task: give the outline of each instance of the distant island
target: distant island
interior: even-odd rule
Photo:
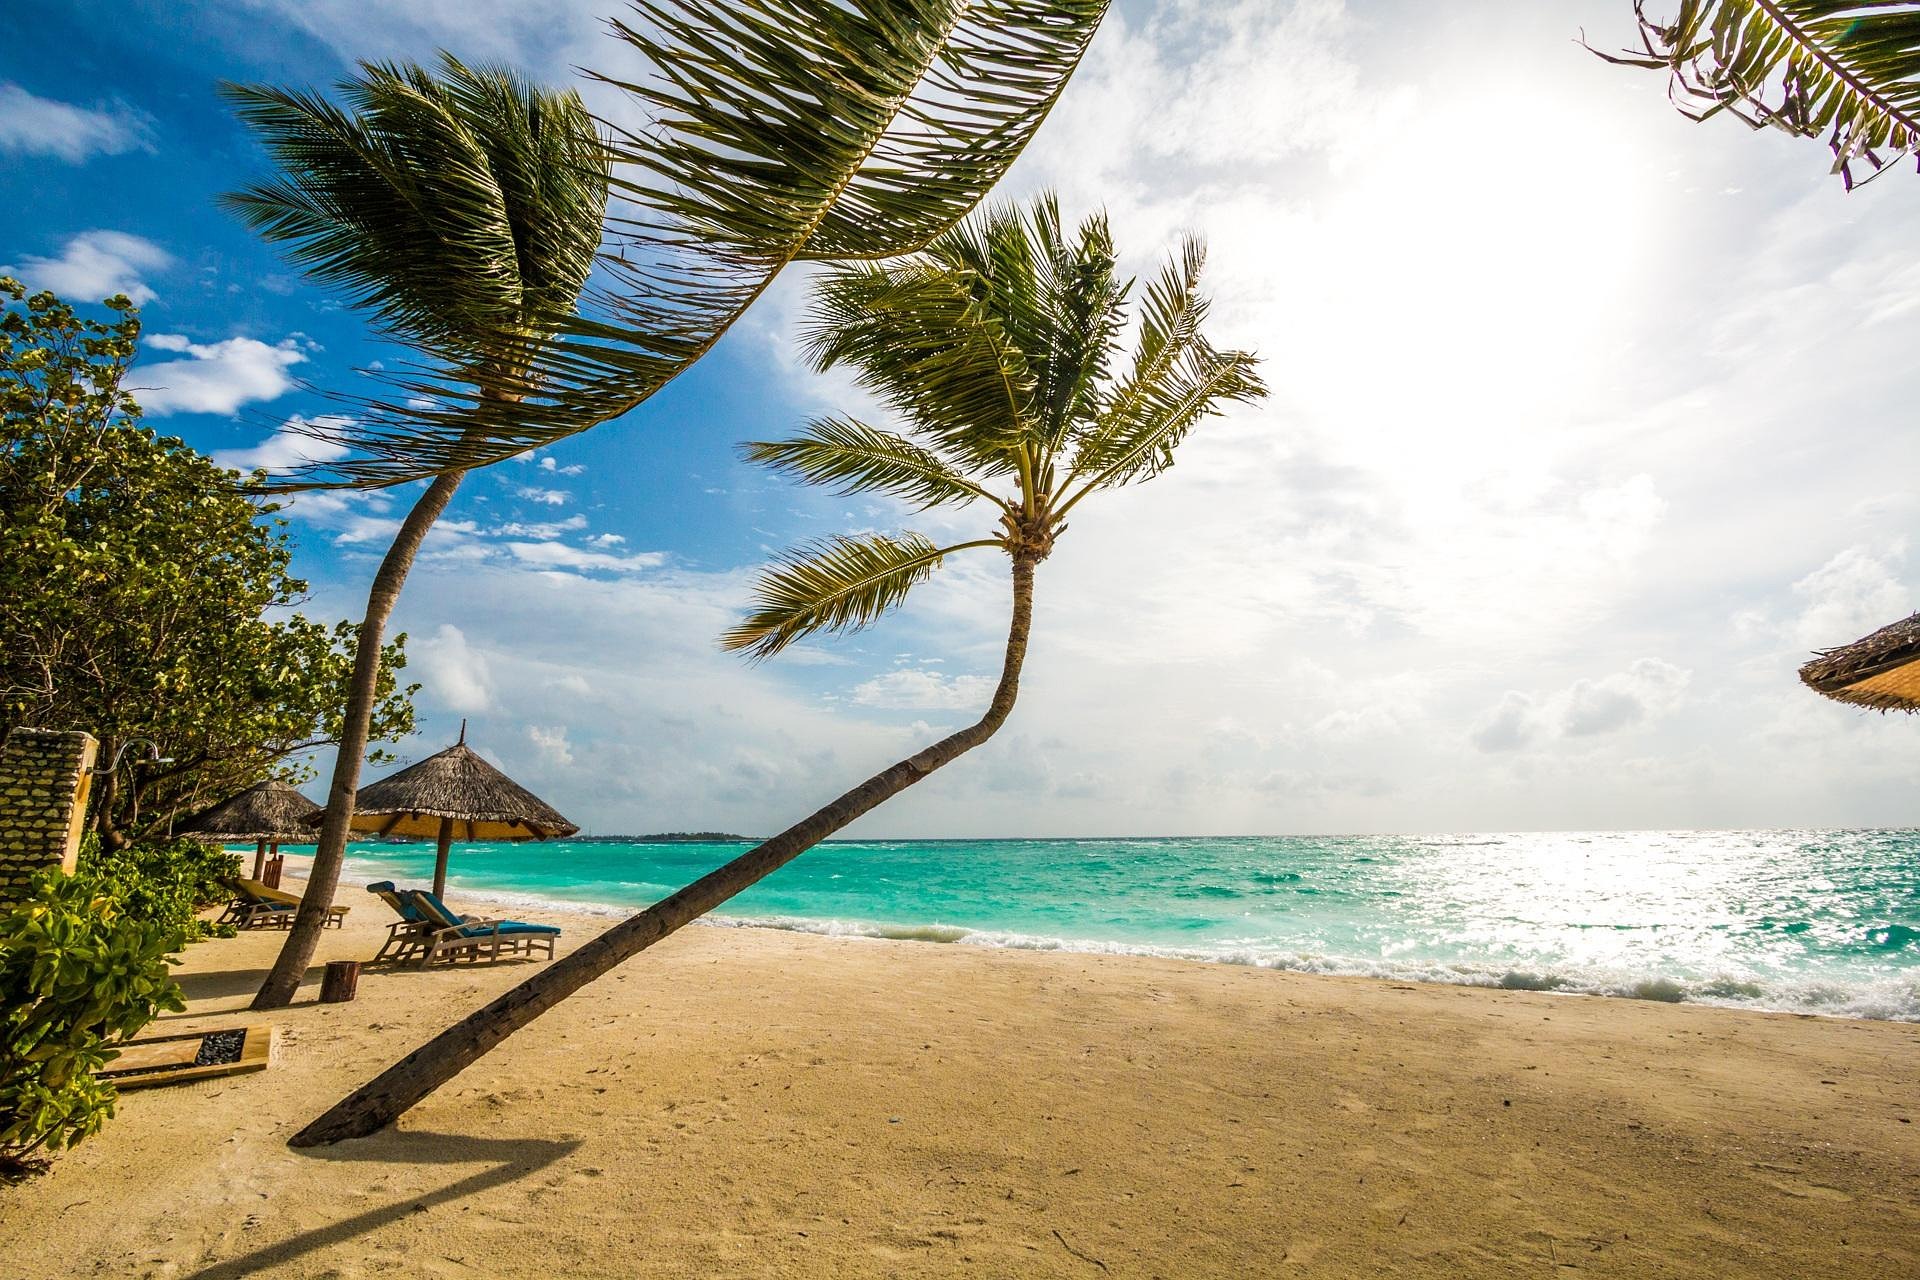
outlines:
[[[717,832],[673,832],[638,835],[577,836],[571,843],[702,843],[755,842],[758,838],[731,833]]]

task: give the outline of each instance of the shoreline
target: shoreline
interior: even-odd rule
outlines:
[[[1890,976],[1878,990],[1847,990],[1809,977],[1792,986],[1767,987],[1747,980],[1679,978],[1664,974],[1612,970],[1570,974],[1459,961],[1338,958],[1249,948],[1204,949],[1097,939],[1031,935],[938,922],[889,922],[831,917],[732,915],[722,911],[693,922],[702,928],[747,928],[821,936],[954,945],[992,949],[1155,959],[1295,973],[1490,990],[1509,990],[1875,1022],[1920,1023],[1920,977]],[[501,912],[547,912],[612,923],[643,909],[640,905],[576,901],[532,891],[465,884],[450,881],[450,893]],[[340,884],[361,888],[371,879],[358,868],[351,844]],[[309,856],[289,853],[286,874],[303,884]]]
[[[1845,1277],[1920,1273],[1919,1027],[1321,975],[1145,958],[910,944],[753,929],[688,929],[665,940],[528,1026],[380,1136],[308,1153],[283,1145],[313,1115],[451,1022],[539,969],[539,964],[364,970],[354,1003],[317,1005],[317,967],[293,1007],[260,1016],[245,1008],[285,935],[269,930],[194,945],[178,973],[190,1003],[148,1035],[265,1020],[279,1032],[268,1070],[121,1097],[119,1117],[30,1185],[0,1189],[0,1254],[23,1275],[231,1279],[243,1276],[956,1276],[1532,1275],[1572,1262],[1603,1276]],[[326,931],[318,961],[372,955],[387,914],[355,888],[345,929]],[[564,926],[563,955],[598,931],[590,918],[528,911]]]

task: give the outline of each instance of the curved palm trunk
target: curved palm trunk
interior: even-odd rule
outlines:
[[[374,707],[385,627],[426,534],[449,503],[466,473],[456,470],[438,476],[410,510],[376,573],[356,641],[355,664],[324,818],[307,886],[283,949],[251,1006],[258,1011],[288,1006],[315,955],[340,874]]]
[[[990,738],[1005,721],[1015,702],[1030,629],[1034,570],[1040,556],[1022,552],[1013,562],[1013,609],[1002,675],[989,707],[979,721],[887,769],[790,828],[597,937],[445,1031],[392,1066],[296,1134],[288,1145],[306,1148],[370,1134],[386,1126],[518,1030],[597,977],[735,896],[864,814]]]

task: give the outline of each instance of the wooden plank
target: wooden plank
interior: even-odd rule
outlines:
[[[264,1069],[269,1063],[275,1028],[265,1025],[215,1027],[206,1031],[131,1042],[121,1047],[121,1055],[96,1075],[122,1091],[157,1085],[179,1083]],[[238,1059],[232,1062],[192,1065],[204,1037],[237,1030],[245,1033]],[[183,1065],[167,1070],[154,1070],[136,1075],[121,1075],[128,1071],[165,1065],[176,1060]]]

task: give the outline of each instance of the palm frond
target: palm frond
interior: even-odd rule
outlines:
[[[1066,483],[1083,482],[1083,489],[1067,498],[1068,507],[1087,491],[1148,478],[1172,464],[1174,448],[1195,423],[1232,401],[1251,402],[1267,394],[1250,353],[1216,350],[1199,331],[1210,305],[1199,289],[1206,251],[1198,238],[1188,236],[1147,289],[1131,370],[1105,400],[1094,422],[1074,436],[1074,455]]]
[[[223,92],[280,163],[283,176],[223,197],[223,203],[318,281],[343,289],[354,304],[369,308],[386,332],[465,372],[486,361],[510,367],[525,360],[525,348],[564,323],[589,275],[599,244],[608,187],[609,158],[577,94],[540,90],[507,70],[468,67],[444,54],[439,78],[415,66],[368,63],[338,87],[349,111],[313,94],[255,86],[223,85]]]
[[[1149,479],[1174,464],[1174,449],[1197,422],[1220,412],[1226,402],[1250,403],[1266,396],[1266,386],[1255,370],[1257,359],[1249,353],[1234,351],[1221,352],[1198,340],[1172,368],[1148,389],[1132,416],[1116,420],[1116,430],[1103,434],[1096,445],[1090,443],[1076,456],[1074,472],[1084,478],[1081,490],[1069,494],[1059,513],[1063,515],[1088,492]]]
[[[1700,121],[1725,111],[1756,128],[1773,126],[1802,137],[1826,136],[1838,172],[1849,189],[1854,185],[1853,164],[1864,160],[1873,176],[1920,145],[1920,5],[1902,0],[1681,0],[1670,21],[1648,17],[1644,0],[1634,0],[1642,50],[1598,55],[1613,63],[1668,71],[1671,97],[1683,114]]]
[[[833,417],[811,421],[799,436],[781,441],[748,443],[742,446],[743,457],[808,484],[827,486],[842,494],[882,491],[926,509],[945,504],[964,504],[976,499],[1000,502],[991,493],[959,473],[938,456],[899,435],[874,428],[849,418]]]
[[[384,376],[378,397],[342,397],[352,457],[303,475],[304,485],[388,485],[450,469],[485,465],[616,418],[640,403],[711,348],[785,265],[796,260],[882,258],[917,249],[969,210],[1019,153],[1054,104],[1108,7],[1105,0],[635,0],[633,19],[614,28],[654,66],[651,80],[616,83],[650,110],[646,128],[613,131],[615,209],[597,283],[574,316],[529,358],[521,399],[484,398],[455,371],[431,360]]]
[[[990,539],[940,548],[920,534],[907,533],[898,538],[875,534],[864,538],[836,537],[785,555],[764,572],[756,587],[753,610],[745,620],[724,634],[720,643],[729,650],[748,652],[755,660],[770,657],[798,639],[820,631],[839,633],[860,630],[903,601],[912,588],[930,575],[944,556],[962,548],[995,545]]]
[[[1026,435],[1033,401],[1033,379],[1026,355],[1009,339],[1000,313],[985,299],[982,278],[969,271],[952,269],[924,254],[881,265],[857,264],[832,271],[817,283],[802,342],[816,369],[825,371],[845,362],[855,368],[857,381],[932,443],[984,475],[1002,474],[1009,466],[1005,451]]]
[[[1115,259],[1107,218],[1101,213],[1086,219],[1071,238],[1063,230],[1055,197],[1045,192],[1024,209],[1008,206],[990,208],[933,241],[923,256],[964,278],[981,314],[990,318],[1005,346],[1019,353],[1031,390],[1022,409],[1027,438],[1037,450],[1059,442],[1073,422],[1091,416],[1090,389],[1104,377],[1111,346],[1122,325],[1121,311],[1128,288],[1114,275]]]

